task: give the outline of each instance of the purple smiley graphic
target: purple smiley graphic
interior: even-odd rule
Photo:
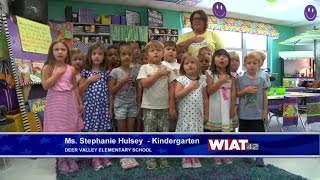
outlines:
[[[309,5],[305,7],[304,13],[305,17],[308,21],[312,21],[316,18],[317,14],[317,12],[316,8],[312,5]]]
[[[227,12],[226,8],[224,4],[220,2],[217,2],[213,4],[212,9],[213,12],[216,17],[221,19],[225,17],[227,13]]]

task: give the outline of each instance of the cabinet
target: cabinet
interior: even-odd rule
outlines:
[[[149,27],[148,30],[148,41],[155,40],[157,40],[163,43],[167,41],[171,40],[176,42],[178,39],[178,29],[173,28],[155,27]]]
[[[81,23],[73,23],[73,47],[81,49],[82,51],[86,53],[90,46],[92,44],[98,41],[99,41],[106,44],[107,45],[112,44],[111,41],[110,25],[101,24]]]

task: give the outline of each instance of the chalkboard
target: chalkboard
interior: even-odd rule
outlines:
[[[149,27],[163,27],[163,13],[161,12],[149,9],[148,10],[148,23]]]

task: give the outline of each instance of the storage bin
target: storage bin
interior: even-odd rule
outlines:
[[[25,132],[22,120],[22,117],[20,113],[19,114],[11,115],[7,115],[6,118],[14,120],[14,122],[12,126],[7,126],[9,127],[4,130],[7,132]],[[27,115],[31,132],[37,132],[39,131],[37,127],[37,122],[36,124],[35,116],[33,112],[28,112]],[[40,121],[40,123],[40,129],[42,126]],[[42,131],[42,129],[39,130]]]
[[[111,17],[110,16],[102,15],[101,16],[101,24],[108,25],[112,24],[111,23]]]
[[[119,16],[111,16],[111,22],[112,24],[116,24],[120,25],[121,23],[121,17]]]
[[[276,90],[276,94],[279,95],[285,95],[286,89],[285,87],[277,87]]]
[[[122,25],[126,25],[126,16],[120,16],[120,24]]]

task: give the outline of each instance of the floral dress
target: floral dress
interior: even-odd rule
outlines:
[[[87,78],[93,75],[97,74],[101,76],[100,80],[90,84],[87,89],[83,96],[84,110],[83,116],[84,126],[84,130],[89,131],[107,131],[112,130],[112,123],[111,118],[109,112],[109,100],[108,83],[110,76],[109,71],[105,71],[95,72],[89,69],[86,69],[81,72],[81,77]]]

